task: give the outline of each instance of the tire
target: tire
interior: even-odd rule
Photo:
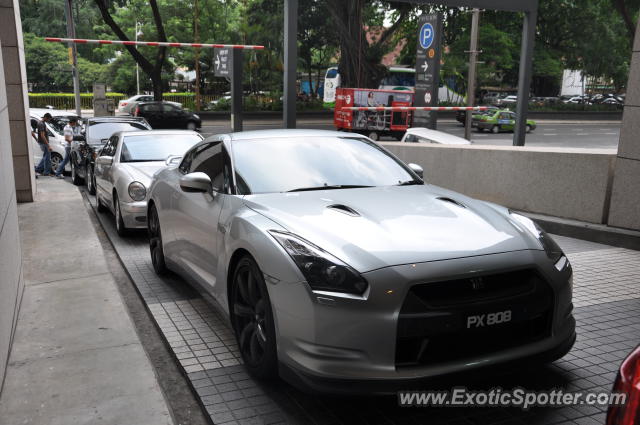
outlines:
[[[71,161],[71,175],[72,183],[77,186],[79,186],[83,183],[83,179],[78,175],[75,163],[72,159]]]
[[[95,176],[93,170],[93,169],[90,164],[87,164],[86,167],[87,178],[86,179],[87,189],[90,195],[96,195]]]
[[[377,142],[378,141],[379,141],[380,136],[378,132],[376,131],[372,131],[368,133],[367,136],[368,137],[372,140]]]
[[[197,126],[196,122],[192,121],[189,121],[186,127],[188,130],[195,131],[197,130]]]
[[[99,195],[97,193],[96,196],[96,208],[97,212],[102,213],[106,212],[107,211],[107,207],[105,207],[101,200]]]
[[[494,125],[491,129],[491,132],[494,134],[498,134],[500,131],[500,129],[498,125]]]
[[[165,275],[167,272],[166,264],[163,250],[161,229],[156,207],[152,204],[149,210],[148,225],[150,248],[150,253],[154,270],[159,275]]]
[[[128,234],[128,230],[125,225],[121,213],[119,199],[117,193],[114,192],[114,208],[116,224],[116,228],[118,235],[123,237]]]
[[[532,132],[532,128],[531,125],[527,125],[526,128],[526,133],[530,133]]]
[[[55,173],[62,162],[63,160],[62,156],[56,152],[52,152],[51,155],[51,171]]]
[[[232,323],[240,351],[246,368],[251,375],[260,379],[271,379],[277,377],[278,369],[275,328],[271,306],[267,290],[262,273],[254,259],[249,256],[241,258],[234,270],[230,299],[231,303],[230,308]]]

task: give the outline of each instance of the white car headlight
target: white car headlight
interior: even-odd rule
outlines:
[[[145,199],[146,195],[146,189],[145,187],[142,183],[135,181],[129,185],[128,190],[129,196],[135,201],[141,201]]]

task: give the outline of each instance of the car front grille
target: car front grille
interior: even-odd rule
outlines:
[[[547,282],[533,270],[521,270],[507,273],[414,285],[410,290],[405,300],[399,316],[396,346],[396,367],[407,367],[475,357],[537,341],[550,336],[554,302],[553,291]],[[475,322],[470,317],[479,318]],[[508,315],[510,320],[503,320]]]

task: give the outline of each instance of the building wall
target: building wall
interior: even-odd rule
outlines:
[[[2,141],[10,142],[13,159],[13,165],[16,194],[18,202],[32,202],[35,194],[35,179],[33,157],[29,141],[30,133],[30,126],[28,120],[28,97],[27,82],[22,31],[19,8],[19,0],[0,0],[0,40],[2,44],[2,53],[4,61],[4,70],[6,89],[6,96],[9,106],[10,136]]]
[[[605,223],[608,206],[608,193],[616,158],[614,150],[571,149],[485,146],[465,145],[461,146],[382,142],[384,146],[406,163],[416,163],[424,168],[425,181],[480,199],[489,201],[512,208],[525,211],[595,223]]]
[[[22,258],[18,228],[18,221],[16,207],[17,200],[15,187],[11,143],[10,145],[11,129],[10,113],[7,100],[8,99],[3,69],[3,61],[2,54],[0,54],[0,391],[2,386],[21,299],[24,286],[22,271]]]
[[[634,44],[632,60],[627,88],[627,94],[616,164],[611,197],[611,205],[608,224],[612,226],[640,230],[640,98],[640,21],[639,23]]]

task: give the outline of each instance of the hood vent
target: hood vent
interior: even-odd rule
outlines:
[[[436,199],[440,200],[441,201],[450,203],[462,208],[468,208],[463,204],[461,203],[448,197],[437,197]]]
[[[359,217],[360,215],[358,212],[351,208],[345,205],[341,204],[334,204],[326,207],[326,208],[337,211],[353,217]]]

